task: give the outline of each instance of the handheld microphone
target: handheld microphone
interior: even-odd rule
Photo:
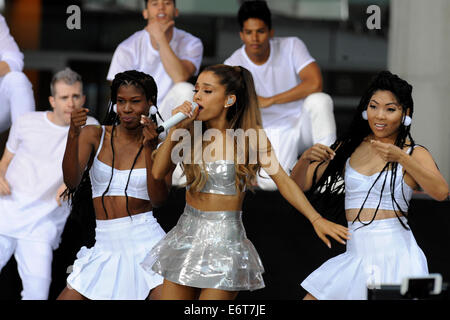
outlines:
[[[169,129],[173,126],[179,123],[188,117],[184,114],[185,113],[179,112],[178,113],[174,115],[160,125],[156,130],[157,133],[161,133]],[[192,108],[191,110],[193,113],[198,106],[198,104],[194,102],[191,102]]]

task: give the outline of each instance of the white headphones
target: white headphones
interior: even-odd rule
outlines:
[[[362,117],[364,120],[368,120],[367,111],[365,110],[363,111],[362,112]]]
[[[412,118],[410,116],[406,115],[405,115],[402,120],[402,124],[405,126],[410,126],[412,122]],[[368,111],[364,110],[361,115],[364,120],[368,120],[367,112]]]
[[[150,115],[156,115],[158,110],[154,105],[152,105],[149,110]]]
[[[403,125],[406,126],[410,126],[412,121],[412,118],[410,116],[406,115],[402,120]]]

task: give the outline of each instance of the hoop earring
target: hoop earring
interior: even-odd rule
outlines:
[[[361,115],[364,120],[368,120],[367,112],[368,111],[364,110]]]
[[[410,126],[412,121],[412,118],[411,117],[406,115],[406,117],[405,115],[402,121],[402,124],[405,126]]]

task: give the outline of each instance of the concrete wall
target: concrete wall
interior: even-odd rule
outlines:
[[[449,95],[450,87],[450,43],[449,39],[450,29],[450,1],[444,0],[423,1],[419,0],[392,0],[391,5],[391,15],[388,51],[388,66],[391,71],[398,74],[413,85],[413,96],[415,105],[412,129],[412,134],[417,143],[425,145],[431,152],[447,182],[450,181],[450,126]]]

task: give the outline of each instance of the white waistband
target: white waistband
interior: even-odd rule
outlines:
[[[153,217],[153,212],[151,211],[147,211],[149,212],[146,212],[129,216],[113,219],[104,220],[100,220],[96,219],[96,223],[97,229],[104,229],[115,228],[117,227],[130,225],[141,222],[146,219]]]
[[[363,223],[362,223],[357,220],[355,222],[351,221],[348,221],[348,227],[351,231],[356,229],[361,230],[371,230],[375,228],[375,229],[380,230],[387,228],[391,229],[394,228],[399,228],[404,229],[404,228],[397,217],[393,217],[395,218],[378,219],[371,222],[370,221],[363,221]],[[400,217],[401,221],[407,226],[408,226],[407,219],[406,217]]]

